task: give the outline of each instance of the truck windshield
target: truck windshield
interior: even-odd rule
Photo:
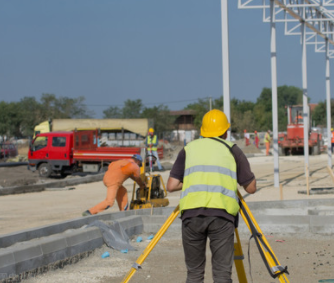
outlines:
[[[32,150],[35,151],[39,150],[47,146],[48,138],[49,137],[38,137],[34,140]]]
[[[295,107],[291,109],[291,112],[292,124],[303,124],[303,108],[301,107]]]

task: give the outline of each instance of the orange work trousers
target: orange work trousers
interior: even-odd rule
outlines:
[[[265,144],[266,148],[266,154],[268,157],[269,153],[270,147],[270,142],[266,142]]]
[[[90,213],[92,214],[96,214],[105,210],[110,207],[114,206],[115,199],[117,200],[118,206],[120,211],[124,211],[124,208],[127,206],[128,202],[127,190],[126,189],[123,185],[114,184],[108,187],[107,188],[107,195],[106,199],[95,206],[89,209]]]

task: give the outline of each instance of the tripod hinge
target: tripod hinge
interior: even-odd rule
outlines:
[[[287,266],[284,267],[280,265],[276,266],[273,266],[271,269],[274,274],[275,279],[278,275],[285,273],[289,274],[289,272],[287,270]]]
[[[136,262],[131,266],[137,270],[143,268]]]

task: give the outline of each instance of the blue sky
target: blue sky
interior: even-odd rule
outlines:
[[[102,112],[109,106],[122,106],[126,99],[141,99],[146,108],[161,104],[167,105],[171,110],[179,110],[200,98],[210,97],[219,98],[222,94],[221,30],[220,14],[220,0],[59,0],[55,1],[35,0],[24,1],[12,0],[0,0],[0,101],[13,102],[27,96],[32,96],[39,100],[43,93],[51,93],[59,97],[75,97],[84,96],[88,108],[94,111],[96,118],[102,118]],[[237,0],[228,1],[229,7],[230,86],[231,98],[255,102],[264,87],[271,87],[270,66],[270,24],[262,22],[262,12],[258,10],[241,10],[237,8]],[[282,24],[277,26],[277,71],[278,85],[293,85],[301,88],[301,47],[299,37],[284,36]],[[312,47],[308,46],[307,50],[308,80],[308,93],[312,103],[325,100],[325,53],[315,53]]]

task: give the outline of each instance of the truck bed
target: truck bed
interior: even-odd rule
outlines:
[[[121,159],[126,159],[130,158],[135,154],[140,154],[141,148],[139,147],[98,147],[96,148],[91,150],[83,149],[74,149],[73,154],[73,158],[78,161],[113,161]]]

